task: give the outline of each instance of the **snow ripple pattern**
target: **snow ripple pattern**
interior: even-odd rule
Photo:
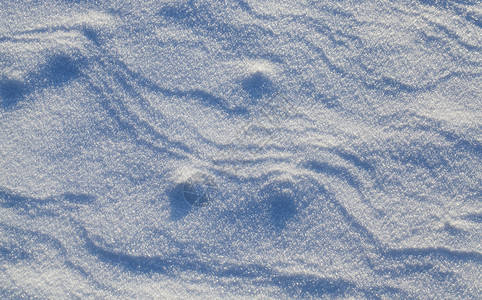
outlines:
[[[481,222],[482,150],[481,129],[482,111],[482,4],[478,1],[269,1],[238,0],[234,1],[57,1],[1,1],[0,6],[0,261],[0,295],[4,298],[290,298],[425,299],[429,298],[478,299],[482,293],[481,279],[482,245]]]

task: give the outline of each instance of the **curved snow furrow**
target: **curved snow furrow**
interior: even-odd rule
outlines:
[[[172,154],[178,158],[191,156],[198,156],[202,154],[192,148],[175,136],[162,133],[157,127],[151,125],[151,123],[142,119],[142,113],[135,113],[130,111],[124,98],[116,98],[117,102],[106,105],[105,108],[111,113],[113,118],[121,122],[121,129],[126,130],[138,139],[143,144],[148,145],[156,151],[160,151],[161,149],[158,145],[168,144],[169,146],[165,146],[162,151],[168,154]],[[206,144],[215,145],[215,142],[207,139],[194,129],[192,133],[198,136],[198,139]],[[155,114],[157,119],[160,118],[156,110]],[[177,151],[172,150],[177,148]]]
[[[360,185],[358,181],[354,176],[350,174],[347,169],[330,164],[325,162],[317,161],[307,161],[304,165],[305,168],[310,169],[318,173],[326,174],[327,175],[337,177],[345,181],[351,186],[357,190],[360,190]]]
[[[436,266],[432,263],[423,261],[416,260],[412,261],[404,260],[400,260],[398,261],[392,257],[388,256],[383,259],[390,261],[394,266],[384,266],[380,259],[376,260],[371,260],[370,263],[371,268],[376,275],[394,278],[416,276],[420,274],[425,274],[429,273],[433,276],[437,274],[438,271]],[[447,272],[446,276],[454,278],[455,276],[455,272]],[[396,265],[392,262],[396,260]]]
[[[318,183],[323,192],[324,198],[320,197],[319,202],[324,199],[330,203],[330,209],[337,213],[342,217],[348,228],[350,228],[350,232],[354,231],[360,234],[360,239],[366,243],[365,247],[373,251],[377,252],[383,245],[378,239],[375,232],[372,231],[361,222],[353,213],[353,208],[349,208],[344,202],[348,199],[341,199],[337,191],[332,191],[333,187],[329,187],[328,185],[323,185],[321,179],[317,178]],[[325,170],[315,163],[314,170],[312,170],[318,174],[325,174],[331,177],[331,180],[340,180],[351,186],[350,179],[345,179],[351,177],[350,173],[343,169],[333,166],[329,166],[328,170]],[[370,209],[374,213],[381,214],[378,210],[373,207],[369,200],[365,198],[363,192],[356,188],[355,189],[357,196],[360,197],[360,201],[366,209]],[[312,168],[309,163],[304,167]],[[357,199],[350,199],[355,203]],[[330,181],[330,186],[333,184]]]
[[[303,42],[305,45],[314,50],[315,54],[319,56],[320,58],[325,64],[329,69],[331,71],[336,74],[341,76],[342,77],[350,75],[344,68],[335,64],[333,60],[329,58],[326,54],[326,50],[310,41],[300,38],[299,41]]]
[[[0,246],[0,256],[1,260],[2,260],[15,264],[21,261],[28,260],[32,257],[31,256],[27,250],[23,249],[16,245],[6,245],[6,242],[5,245]],[[2,244],[4,243],[3,241]]]
[[[0,189],[0,207],[8,209],[14,209],[16,213],[27,215],[32,218],[43,217],[55,218],[63,216],[63,210],[67,209],[72,209],[74,210],[79,207],[91,205],[95,203],[95,197],[91,195],[80,193],[67,193],[52,197],[44,198],[37,198],[25,196],[15,193],[6,189]]]
[[[473,288],[473,283],[467,281],[467,278],[458,272],[446,268],[446,262],[443,260],[435,259],[428,257],[415,257],[411,256],[404,259],[396,258],[386,256],[381,260],[374,262],[371,268],[376,277],[388,279],[388,282],[399,282],[401,286],[421,287],[427,284],[431,285],[430,293],[424,294],[428,299],[433,293],[449,293],[465,299],[476,299],[478,295],[477,289]],[[456,265],[467,265],[468,262],[458,261]],[[421,297],[422,293],[417,293],[417,298]],[[421,276],[423,279],[423,285],[420,281]],[[443,292],[440,286],[442,283],[443,287]]]
[[[400,282],[405,282],[415,286],[423,275],[425,284],[432,282],[433,286],[430,293],[438,291],[453,294],[464,298],[475,299],[478,297],[478,293],[477,288],[474,288],[474,282],[470,282],[465,275],[446,267],[449,262],[459,266],[480,265],[480,259],[472,260],[475,257],[467,258],[474,253],[459,253],[457,250],[455,256],[450,250],[444,249],[413,249],[406,248],[394,250],[384,250],[379,257],[369,263],[371,269],[375,275]],[[443,289],[438,285],[443,282]],[[402,251],[404,254],[400,255]]]
[[[0,232],[5,231],[7,232],[6,236],[15,236],[14,241],[6,241],[1,237],[0,243],[6,246],[0,246],[0,260],[4,260],[8,265],[4,265],[9,269],[14,268],[16,264],[19,266],[38,265],[43,266],[46,271],[50,269],[62,270],[62,272],[67,271],[69,275],[76,274],[78,278],[85,279],[91,286],[106,291],[110,291],[113,295],[118,294],[118,291],[96,279],[95,276],[87,271],[82,267],[71,260],[77,253],[67,250],[62,241],[50,235],[35,230],[29,230],[6,224],[0,222]],[[28,293],[29,289],[27,287],[29,283],[22,280],[18,280],[10,285],[19,293]],[[37,295],[48,295],[48,291],[40,286]],[[88,296],[93,291],[83,291]],[[77,291],[71,291],[66,292],[75,294]],[[6,297],[9,294],[1,294]],[[78,260],[78,256],[74,259]],[[92,293],[97,294],[97,292]]]
[[[168,137],[155,130],[151,125],[142,120],[137,115],[129,113],[125,104],[129,102],[123,97],[116,101],[119,88],[105,82],[92,69],[103,70],[117,81],[121,88],[135,99],[141,100],[140,95],[135,91],[139,88],[130,86],[126,77],[129,72],[123,74],[127,68],[111,68],[105,62],[107,57],[98,57],[81,49],[81,56],[69,53],[54,54],[39,71],[27,75],[25,80],[29,85],[25,85],[21,82],[10,80],[1,80],[0,85],[0,92],[3,99],[2,106],[6,109],[16,106],[23,98],[27,94],[37,90],[52,87],[57,87],[68,83],[73,80],[87,76],[92,90],[101,95],[106,99],[111,99],[111,102],[101,101],[105,109],[120,125],[122,129],[129,133],[142,144],[152,147],[156,151],[182,157],[182,155],[169,150],[168,147],[161,148],[166,142],[175,148],[181,148],[185,154],[190,152],[181,142],[171,142]],[[19,35],[61,32],[74,32],[84,37],[98,47],[97,33],[93,30],[88,30],[87,26],[73,27],[58,26],[18,32]],[[87,64],[88,68],[80,67]],[[149,137],[143,139],[143,135]]]
[[[444,66],[448,64],[448,73],[430,77],[430,80],[422,79],[424,81],[418,83],[412,82],[406,79],[402,80],[382,70],[379,66],[375,65],[367,67],[364,62],[364,57],[373,52],[377,53],[378,42],[369,41],[359,35],[352,29],[344,29],[345,35],[351,37],[345,41],[340,41],[332,36],[333,32],[341,32],[341,29],[330,28],[319,21],[322,24],[318,30],[307,26],[306,30],[311,31],[318,32],[323,36],[331,40],[331,44],[326,42],[308,39],[309,35],[302,37],[297,36],[292,38],[303,42],[315,52],[328,67],[333,72],[342,76],[349,76],[359,82],[363,83],[366,88],[370,89],[379,90],[388,95],[393,95],[402,92],[410,93],[417,92],[427,92],[432,90],[444,83],[449,79],[464,76],[477,76],[481,74],[475,69],[471,71],[461,71],[460,64],[460,60],[466,51],[456,56],[452,62],[448,63],[444,62]],[[468,49],[472,54],[478,50],[461,40],[460,36],[445,29],[449,39]],[[346,63],[335,63],[336,60],[325,53],[339,53],[339,47],[350,49],[341,53],[346,53],[346,57],[339,55],[334,56]],[[422,49],[433,51],[441,55],[446,55],[440,51],[440,46],[422,46],[421,44]],[[420,29],[421,34],[429,35],[431,34]],[[430,21],[426,20],[427,26],[431,26]],[[473,67],[477,66],[477,62],[473,61]],[[363,76],[355,75],[361,71]],[[419,76],[415,73],[414,78]],[[445,44],[450,41],[445,41],[444,46]]]
[[[144,137],[145,140],[155,144],[155,141],[162,145],[167,143],[166,148],[172,147],[186,153],[190,153],[194,151],[182,141],[174,141],[166,134],[162,133],[151,125],[149,121],[142,118],[142,115],[133,113],[129,111],[127,99],[121,96],[110,99],[117,100],[112,107],[114,107],[118,112],[118,116],[127,117],[130,122],[131,120],[131,126],[128,130],[135,130],[140,137]],[[121,84],[123,90],[127,92],[132,99],[142,99],[142,96],[134,91],[130,85],[121,77],[115,74],[114,79]],[[163,116],[156,115],[156,118],[165,118]],[[119,90],[114,88],[112,92],[118,91]]]
[[[79,275],[93,286],[99,290],[109,291],[112,295],[116,295],[118,297],[125,296],[125,290],[123,294],[117,289],[111,286],[104,283],[100,280],[96,278],[93,273],[89,272],[84,268],[76,264],[69,260],[66,260],[64,263],[67,268],[71,270],[75,273]],[[86,297],[91,296],[94,294],[96,294],[91,291],[86,291],[85,294]],[[132,297],[135,296],[131,294]]]
[[[247,162],[266,162],[267,160],[282,161],[288,158],[294,158],[299,157],[299,154],[317,147],[308,142],[292,140],[293,136],[304,136],[307,134],[314,134],[318,133],[318,129],[314,127],[289,129],[273,128],[270,123],[260,119],[255,121],[256,125],[253,124],[253,119],[247,121],[247,124],[239,131],[239,135],[235,136],[229,143],[222,143],[211,142],[211,144],[216,146],[217,150],[212,157],[212,161],[216,164],[224,163]]]
[[[370,78],[366,81],[362,81],[366,88],[380,91],[387,95],[396,95],[400,93],[422,93],[432,91],[437,88],[444,83],[451,79],[455,78],[476,77],[480,77],[481,73],[469,73],[453,71],[446,75],[436,78],[430,83],[420,86],[406,84],[398,80],[388,77],[382,76],[382,78]]]
[[[354,166],[358,169],[367,172],[368,174],[372,174],[376,172],[376,168],[372,162],[371,161],[367,161],[362,155],[347,151],[348,150],[337,148],[336,148],[329,149],[330,152],[340,157]]]
[[[141,133],[139,136],[144,136],[147,141],[152,140],[168,141],[172,146],[181,150],[185,153],[197,153],[191,149],[187,149],[185,143],[177,144],[177,142],[169,141],[169,137],[161,135],[157,129],[146,121],[140,119],[145,112],[149,115],[158,115],[159,108],[152,106],[136,89],[145,88],[155,93],[160,93],[168,97],[176,97],[194,99],[199,99],[213,109],[224,111],[228,114],[233,115],[246,115],[248,111],[242,107],[229,108],[225,100],[205,91],[199,90],[182,91],[162,88],[141,75],[132,71],[121,62],[115,62],[119,67],[111,66],[104,69],[121,69],[118,71],[108,71],[108,74],[115,73],[114,79],[120,83],[120,88],[126,91],[130,96],[131,101],[127,101],[120,94],[118,97],[112,98],[117,92],[118,88],[109,86],[113,85],[102,81],[95,90],[99,92],[103,89],[108,91],[102,94],[107,98],[111,98],[116,101],[107,103],[108,107],[107,110],[116,117],[118,121],[122,118],[128,118],[132,120],[131,125],[125,124],[125,128],[133,133],[135,131]],[[195,134],[197,134],[201,142],[221,149],[222,145],[212,140],[207,139],[201,135],[193,128]],[[140,108],[134,109],[138,112],[133,112],[127,107],[134,106],[138,101]]]
[[[259,13],[254,9],[252,5],[249,4],[249,1],[240,0],[236,0],[232,2],[235,2],[238,6],[238,7],[245,11],[256,18],[262,20],[266,20],[266,21],[275,19],[275,17],[269,15],[264,13]]]
[[[370,70],[360,62],[354,62],[364,73],[363,77],[357,75],[353,70],[347,69],[335,63],[333,59],[329,58],[325,53],[329,50],[335,50],[333,49],[323,48],[317,45],[312,42],[302,38],[301,41],[315,52],[326,65],[330,71],[342,77],[347,77],[362,84],[366,89],[379,91],[386,95],[394,96],[403,93],[411,94],[412,93],[421,93],[433,91],[447,81],[454,78],[475,77],[480,77],[481,72],[471,73],[456,71],[452,71],[448,74],[437,77],[422,85],[416,85],[405,83],[397,79],[382,74],[378,74],[372,70]]]
[[[103,53],[104,57],[98,59],[104,62],[101,67],[106,71],[106,75],[112,77],[112,81],[94,79],[95,74],[88,75],[97,93],[102,93],[105,99],[111,99],[107,102],[102,102],[105,108],[114,119],[121,123],[121,128],[125,130],[147,145],[151,145],[156,151],[160,151],[160,145],[167,145],[161,150],[180,157],[188,155],[199,155],[198,151],[193,150],[185,143],[180,141],[171,135],[159,132],[158,126],[153,126],[150,122],[158,122],[165,123],[168,116],[163,115],[162,110],[145,98],[140,90],[145,89],[156,97],[160,96],[195,99],[210,109],[219,110],[231,115],[244,115],[248,111],[242,107],[231,107],[226,100],[218,97],[208,92],[199,89],[183,91],[163,88],[141,75],[129,69],[125,64],[118,60],[111,62],[109,54]],[[193,128],[193,132],[199,140],[208,145],[221,146],[213,140],[209,140]],[[124,91],[129,96],[128,98],[120,91]],[[152,120],[144,119],[143,114]],[[178,149],[177,153],[172,149]]]
[[[355,219],[337,199],[333,192],[328,190],[319,183],[319,179],[313,178],[313,183],[300,189],[299,184],[289,181],[280,181],[277,178],[283,177],[283,171],[274,169],[270,172],[265,172],[262,176],[258,177],[251,176],[239,180],[241,184],[245,185],[250,184],[254,186],[253,195],[254,199],[248,199],[231,207],[232,213],[232,217],[243,224],[247,225],[246,230],[266,231],[267,235],[271,230],[282,233],[288,226],[304,221],[299,217],[304,214],[306,219],[315,217],[314,212],[308,213],[313,209],[318,210],[326,207],[325,215],[328,211],[335,213],[340,216],[346,226],[353,228],[348,232],[358,232],[367,239],[373,241],[373,234],[371,233]],[[309,191],[310,197],[304,198],[296,196],[305,194]],[[262,182],[267,182],[259,188],[255,188]],[[229,211],[226,211],[226,219],[229,219]],[[321,216],[319,221],[323,223],[323,217]],[[250,224],[258,224],[254,228]],[[303,225],[304,227],[309,228],[309,225]],[[331,216],[325,216],[331,220]],[[325,226],[330,227],[329,222]],[[329,228],[330,232],[335,228]],[[308,182],[303,184],[304,187]],[[266,238],[271,239],[268,235]],[[305,251],[301,249],[298,251]]]
[[[375,162],[367,160],[363,155],[363,150],[360,154],[348,149],[343,149],[343,147],[338,146],[336,147],[329,147],[325,149],[320,149],[324,153],[329,153],[335,155],[332,157],[328,156],[327,161],[316,159],[305,159],[301,165],[302,167],[315,172],[315,173],[322,174],[341,180],[357,191],[362,199],[363,203],[374,209],[366,192],[367,192],[374,186],[378,170]]]
[[[431,178],[436,185],[425,187],[424,193],[444,195],[445,197],[450,194],[455,195],[451,191],[466,192],[477,185],[477,174],[480,164],[476,162],[471,161],[470,157],[471,153],[465,152],[472,150],[467,147],[460,147],[458,144],[448,143],[443,144],[439,138],[428,135],[420,135],[416,130],[413,134],[414,137],[402,142],[391,138],[381,141],[384,143],[390,144],[390,146],[375,150],[367,149],[362,150],[365,155],[373,157],[379,157],[380,163],[380,170],[374,175],[373,179],[379,189],[388,192],[397,180],[399,180],[404,176],[414,176],[412,177],[407,177],[404,183],[407,187],[413,184],[410,189],[403,191],[399,189],[398,196],[404,195],[409,196],[410,190],[414,191],[423,192],[417,186],[414,172],[421,174],[426,178]],[[387,177],[387,173],[390,169],[390,167],[398,169],[398,174]],[[454,164],[449,158],[454,156],[460,158],[458,164]],[[465,170],[464,176],[460,177],[460,170]]]
[[[406,248],[394,249],[390,249],[384,250],[383,254],[389,257],[394,258],[399,258],[399,259],[415,257],[426,257],[437,258],[443,261],[467,261],[474,262],[478,264],[482,264],[482,253],[474,251],[473,252],[467,251],[462,251],[452,250],[445,248],[410,248]]]
[[[33,291],[32,293],[28,293],[18,288],[15,288],[3,286],[4,287],[0,287],[0,294],[6,298],[13,299],[29,298],[33,299],[34,298]]]
[[[351,29],[350,27],[354,25],[363,25],[357,22],[353,16],[347,16],[348,20],[344,20],[343,22],[348,24],[341,24],[335,28],[332,28],[336,25],[331,22],[326,22],[332,20],[327,20],[320,16],[320,18],[315,18],[314,16],[304,15],[291,15],[289,16],[285,16],[285,18],[289,17],[294,24],[303,24],[308,32],[314,32],[319,34],[323,37],[328,39],[331,43],[331,48],[336,48],[340,46],[346,49],[354,50],[361,49],[366,46],[362,38],[353,33],[350,33]]]
[[[290,293],[300,293],[313,296],[331,295],[332,296],[341,291],[340,295],[347,295],[347,290],[351,290],[354,285],[350,284],[341,286],[335,285],[326,285],[325,278],[320,279],[295,275],[276,275],[271,272],[267,274],[264,271],[260,273],[259,268],[266,270],[267,266],[261,265],[254,269],[248,265],[228,266],[222,265],[220,266],[216,263],[206,263],[201,261],[197,261],[194,257],[185,259],[190,256],[185,254],[163,258],[157,257],[150,257],[134,256],[119,252],[108,250],[91,241],[88,242],[90,248],[96,256],[100,256],[102,260],[116,265],[120,265],[135,273],[140,272],[160,272],[165,274],[189,271],[195,271],[218,277],[231,276],[253,280],[256,282],[264,281],[268,277],[277,282],[285,288]],[[354,217],[350,215],[342,205],[332,198],[336,206],[334,211],[340,212],[352,226],[374,244],[379,244],[365,227],[358,223]],[[365,291],[370,291],[388,288],[371,288],[361,289],[357,287],[356,291],[363,294],[368,298],[372,298],[374,294]],[[409,275],[403,268],[410,268],[409,264],[408,266],[400,267],[393,272],[392,277],[396,277],[400,274],[405,272]],[[388,253],[390,258],[394,258],[390,251],[383,251],[384,255]],[[377,246],[377,253],[382,248]],[[222,270],[220,273],[216,272],[218,268]],[[394,288],[391,292],[395,291],[402,292]],[[268,192],[274,190],[269,187]],[[391,273],[388,269],[387,272]]]
[[[43,233],[39,231],[23,229],[6,223],[0,222],[0,228],[5,231],[13,233],[13,236],[18,237],[24,237],[21,239],[19,238],[15,240],[23,243],[18,247],[28,254],[24,256],[27,259],[39,259],[56,260],[58,263],[58,258],[61,257],[61,263],[66,260],[68,256],[67,251],[65,247],[59,239],[48,234]],[[39,250],[35,245],[39,246],[37,245],[42,244],[48,245],[49,249],[56,254],[38,251]],[[28,239],[24,238],[28,236]]]
[[[381,247],[374,233],[359,222],[343,203],[344,199],[338,199],[341,191],[334,191],[335,186],[331,183],[325,185],[321,183],[328,178],[322,179],[304,171],[312,183],[307,187],[300,189],[299,184],[289,181],[278,181],[273,178],[283,177],[283,171],[274,169],[259,177],[250,177],[239,179],[244,185],[249,182],[255,186],[262,182],[268,182],[256,190],[258,200],[240,203],[238,207],[233,207],[240,221],[245,224],[252,224],[259,223],[259,227],[267,229],[272,228],[278,232],[283,232],[288,225],[303,224],[301,217],[310,219],[321,213],[319,222],[323,223],[332,218],[332,216],[322,216],[329,211],[337,216],[334,222],[343,224],[349,234],[344,238],[338,236],[334,239],[346,239],[352,241],[349,243],[360,243],[360,238],[367,248],[374,249]],[[331,180],[340,180],[343,187],[343,175],[339,179],[336,173]],[[308,231],[314,230],[319,225],[314,225],[312,230],[309,225],[302,225]],[[330,228],[331,220],[326,225],[327,234],[335,228]],[[251,219],[251,215],[265,218],[263,219]],[[307,197],[297,196],[307,194],[308,189],[311,196]],[[298,174],[304,170],[300,169],[294,173]],[[357,233],[356,238],[350,234]],[[302,247],[297,251],[305,251]],[[312,209],[321,211],[315,213]]]
[[[305,296],[316,297],[336,297],[354,295],[361,295],[368,298],[376,297],[386,293],[398,295],[407,295],[401,289],[385,286],[381,287],[373,286],[361,288],[358,284],[341,279],[327,278],[304,274],[285,274],[263,265],[247,264],[238,265],[229,263],[209,262],[184,254],[165,257],[154,257],[136,256],[109,250],[98,245],[89,238],[89,234],[85,231],[86,247],[91,253],[102,261],[114,265],[118,265],[135,274],[161,273],[170,276],[175,276],[180,272],[189,272],[193,271],[214,278],[246,279],[251,281],[256,285],[272,285],[281,288],[289,295],[295,297]]]
[[[124,63],[118,59],[114,59],[110,64],[112,69],[115,70],[117,66],[119,76],[121,81],[126,83],[124,86],[134,91],[138,88],[144,88],[152,92],[159,93],[167,97],[194,98],[207,107],[223,111],[228,114],[243,114],[247,113],[246,108],[238,107],[234,107],[225,99],[206,91],[200,89],[182,90],[164,88],[137,72],[133,71]],[[127,84],[127,80],[133,82],[133,84]],[[154,108],[144,107],[148,109],[154,110]],[[148,103],[144,99],[143,103]],[[108,60],[111,60],[110,55]],[[104,55],[108,55],[106,52]]]
[[[367,264],[376,276],[382,277],[386,279],[397,280],[419,280],[420,276],[424,276],[426,281],[441,282],[446,283],[446,293],[449,289],[453,294],[462,295],[469,298],[476,298],[477,292],[472,289],[470,283],[467,283],[464,275],[446,268],[447,262],[463,265],[473,264],[480,265],[482,261],[480,253],[457,251],[441,248],[405,248],[397,249],[383,248],[378,251],[375,257],[371,257],[367,260]]]
[[[100,83],[96,83],[96,81],[91,81],[91,89],[100,95],[106,100],[101,100],[101,104],[110,117],[118,124],[119,129],[127,133],[140,145],[146,146],[155,152],[165,155],[169,154],[177,158],[186,158],[186,146],[182,144],[178,144],[174,149],[179,148],[183,151],[175,151],[169,148],[166,144],[170,144],[171,142],[169,138],[156,130],[148,123],[140,119],[140,117],[130,112],[126,106],[125,101],[125,97],[117,96],[117,92],[115,89],[111,89],[109,84],[100,81]],[[177,143],[172,142],[174,146]]]
[[[375,233],[359,222],[356,217],[352,215],[342,203],[333,195],[330,199],[336,206],[338,211],[352,227],[357,229],[374,247],[373,251],[378,257],[371,265],[372,269],[387,273],[392,277],[397,277],[397,274],[412,275],[418,272],[425,273],[425,269],[415,268],[411,273],[410,260],[416,257],[421,258],[425,257],[438,260],[434,264],[439,265],[441,261],[464,262],[473,262],[479,264],[482,262],[482,253],[475,251],[457,251],[442,247],[424,248],[410,248],[410,247],[395,249],[378,240]],[[324,174],[339,178],[343,180],[348,184],[356,188],[358,192],[362,193],[360,190],[358,180],[351,176],[348,169],[338,167],[338,168],[326,163],[321,164],[317,162],[308,161],[306,167],[313,170],[318,173]],[[374,171],[373,167],[359,162],[359,158],[354,160],[352,156],[347,156],[342,154],[348,161],[355,162],[361,169],[371,173]],[[394,264],[402,265],[399,268],[393,269],[380,268],[376,265],[385,260],[394,260]],[[437,271],[433,276],[437,276]],[[441,276],[446,273],[442,272]]]
[[[58,214],[56,212],[43,206],[47,205],[53,201],[21,196],[4,190],[0,190],[0,206],[4,208],[11,209],[15,209],[19,213],[28,215],[32,217],[46,216],[50,217],[54,217]]]
[[[482,46],[474,45],[468,43],[463,41],[461,36],[454,32],[445,26],[439,23],[433,22],[428,21],[428,24],[444,34],[450,41],[454,41],[459,45],[464,48],[471,53],[476,52],[480,54],[482,50]]]
[[[409,129],[414,132],[434,133],[441,137],[453,147],[454,151],[462,151],[478,155],[482,154],[482,142],[478,140],[480,137],[467,134],[465,138],[463,133],[459,133],[454,129],[450,130],[451,125],[446,122],[418,114],[412,111],[403,111],[397,113],[379,117],[380,124],[386,126],[387,129],[394,130],[400,132]]]
[[[462,216],[463,219],[476,223],[482,223],[482,213],[478,214],[469,214]],[[482,191],[479,191],[479,197],[482,196]]]
[[[476,26],[480,28],[482,28],[482,14],[477,14],[477,12],[463,12],[462,14],[465,18],[468,21],[472,23]]]
[[[30,29],[11,32],[6,36],[0,36],[0,42],[8,40],[14,41],[18,39],[24,39],[27,41],[32,41],[45,40],[44,34],[50,35],[54,33],[58,33],[60,32],[67,33],[84,30],[82,26],[71,26],[61,25],[57,26],[53,25],[55,26],[51,26],[39,27],[34,29]]]
[[[427,5],[450,11],[462,18],[470,22],[477,27],[482,28],[482,19],[480,15],[473,11],[474,10],[480,9],[480,2],[476,1],[469,1],[447,0],[418,0],[422,4]]]
[[[203,105],[209,108],[219,110],[231,115],[246,114],[247,112],[246,108],[240,107],[233,107],[223,98],[215,95],[209,92],[200,89],[188,90],[179,90],[164,88],[161,87],[138,74],[129,70],[126,66],[124,70],[127,70],[129,75],[133,78],[140,87],[146,88],[153,92],[159,93],[167,97],[172,97],[189,98],[197,100]]]
[[[236,26],[224,21],[219,20],[215,11],[206,3],[195,1],[190,1],[186,3],[167,4],[158,11],[157,15],[164,21],[162,25],[170,25],[174,24],[181,26],[190,30],[197,35],[209,37],[222,43],[226,50],[235,50],[241,47],[251,47],[267,36],[275,37],[275,34],[270,30],[254,24]]]

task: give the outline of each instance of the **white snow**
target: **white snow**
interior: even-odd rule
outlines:
[[[225,1],[180,0],[172,1],[6,1],[0,2],[0,292],[1,298],[234,298],[479,299],[481,293],[482,209],[482,122],[482,4],[478,1],[259,1],[247,0]]]

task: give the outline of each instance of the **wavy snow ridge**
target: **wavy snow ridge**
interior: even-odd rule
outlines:
[[[93,1],[5,1],[0,4],[0,208],[0,293],[7,298],[27,297],[56,298],[206,297],[273,298],[429,298],[433,297],[475,299],[480,295],[481,233],[481,51],[480,4],[476,1],[363,2],[303,3],[232,1],[106,1],[103,5]]]

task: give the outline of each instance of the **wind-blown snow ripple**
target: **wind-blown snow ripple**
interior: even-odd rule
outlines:
[[[480,294],[481,234],[481,75],[482,71],[480,3],[473,1],[439,1],[282,3],[278,1],[190,1],[108,1],[103,4],[89,1],[66,1],[46,2],[10,1],[0,4],[0,206],[0,294],[4,297],[81,298],[350,298],[452,298],[477,299]]]

